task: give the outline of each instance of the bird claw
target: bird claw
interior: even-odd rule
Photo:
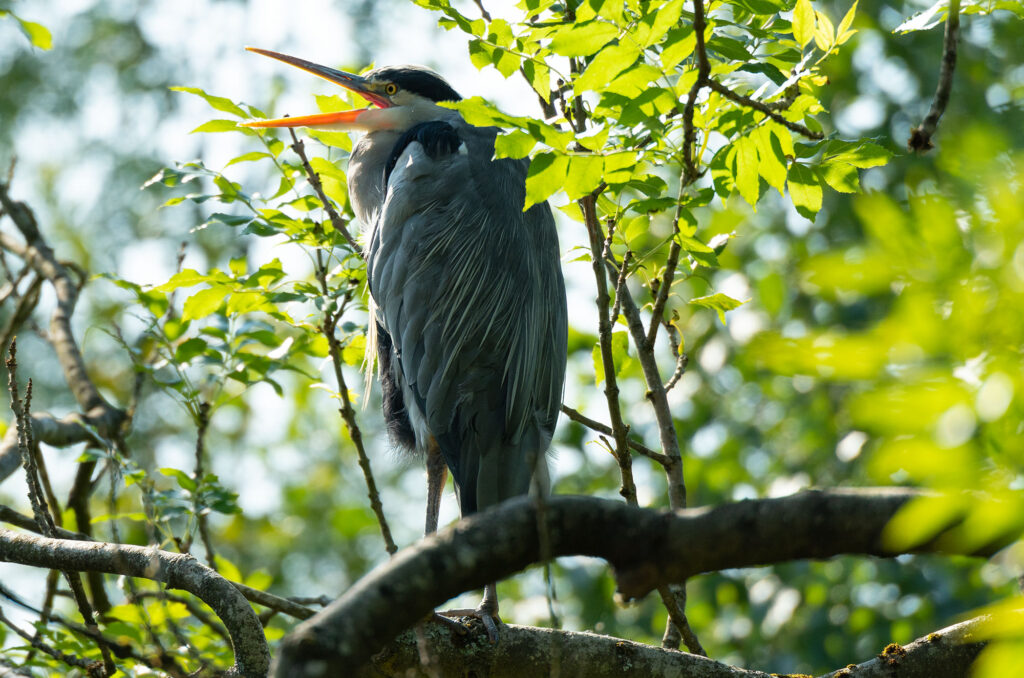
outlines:
[[[467,617],[479,619],[483,624],[490,642],[496,644],[499,638],[498,625],[503,623],[495,610],[491,610],[483,604],[479,607],[474,609],[463,608],[435,612],[435,619],[460,627],[465,634],[465,627],[451,618],[456,617]]]

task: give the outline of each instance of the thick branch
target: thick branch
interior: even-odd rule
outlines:
[[[88,442],[106,446],[107,442],[97,437],[97,431],[111,424],[112,418],[103,413],[96,418],[73,413],[59,419],[44,413],[33,413],[30,418],[32,425],[32,436],[37,443],[44,443],[53,447],[67,447],[79,443]],[[20,461],[17,443],[17,428],[11,425],[0,442],[0,481],[5,479],[18,468]]]
[[[960,0],[950,0],[945,30],[943,55],[937,88],[929,112],[920,126],[913,129],[907,146],[911,150],[923,152],[933,148],[931,138],[948,103],[951,93],[958,49]]]
[[[876,657],[869,661],[826,674],[823,678],[962,678],[970,674],[970,666],[984,647],[986,642],[980,642],[975,634],[986,621],[990,621],[989,617],[979,617],[939,630],[904,646],[890,644]]]
[[[168,587],[188,591],[208,604],[226,625],[231,638],[237,664],[231,669],[233,675],[255,678],[265,676],[269,665],[269,651],[259,620],[245,599],[231,583],[190,556],[137,546],[53,539],[19,533],[0,528],[0,561],[17,563],[37,567],[76,571],[95,571],[143,578],[165,583]]]
[[[769,674],[729,666],[700,656],[592,633],[508,625],[502,627],[500,643],[471,642],[447,625],[431,624],[426,627],[427,644],[440,663],[439,670],[441,676],[487,676],[491,678],[548,678],[555,675],[565,678],[649,678],[653,676],[674,676],[678,678],[769,678]],[[415,675],[420,663],[415,634],[408,630],[375,657],[373,662],[356,675],[360,678]]]
[[[570,496],[550,497],[545,508],[552,556],[583,555],[605,558],[615,569],[620,592],[626,600],[643,596],[661,583],[680,581],[703,572],[846,554],[889,556],[899,553],[881,542],[882,530],[902,504],[921,493],[908,489],[871,489],[839,491],[806,491],[786,498],[744,501],[713,508],[689,509],[671,514],[628,506],[616,501]],[[274,676],[310,676],[315,667],[323,675],[349,675],[400,633],[425,617],[432,609],[456,595],[506,577],[540,560],[535,504],[528,498],[520,498],[473,516],[405,550],[364,577],[327,608],[299,626],[283,641]],[[958,546],[935,541],[910,549],[914,552],[954,551]],[[988,556],[1000,546],[995,543],[970,553]]]

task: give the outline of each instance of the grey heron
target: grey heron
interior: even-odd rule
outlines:
[[[447,469],[451,474],[463,517],[528,491],[534,474],[546,478],[545,454],[551,440],[561,402],[567,351],[567,309],[555,223],[546,202],[523,210],[528,160],[493,159],[497,129],[469,126],[457,112],[437,105],[461,97],[440,75],[419,66],[386,66],[360,76],[267,50],[249,48],[337,83],[371,102],[369,109],[248,122],[251,127],[307,127],[365,132],[351,152],[347,174],[349,196],[356,215],[370,230],[365,253],[370,300],[370,351],[375,351],[383,395],[383,409],[391,437],[399,447],[425,455],[428,479],[427,533],[435,531]],[[480,607],[470,612],[482,619],[493,642],[498,606],[495,584],[489,584]]]

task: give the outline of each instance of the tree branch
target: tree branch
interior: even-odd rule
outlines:
[[[0,203],[25,239],[24,243],[4,233],[0,233],[0,246],[22,258],[25,263],[50,282],[55,291],[57,300],[51,319],[50,338],[66,380],[80,408],[102,435],[109,436],[118,430],[125,418],[125,413],[107,403],[89,376],[80,350],[72,332],[71,321],[78,298],[78,288],[65,266],[57,260],[55,254],[42,237],[32,211],[23,203],[15,201],[10,197],[7,184],[0,182]]]
[[[691,678],[770,678],[768,673],[732,667],[700,656],[593,633],[509,625],[502,626],[500,643],[471,642],[447,625],[431,624],[426,626],[427,641],[440,663],[439,668],[441,676],[487,676],[491,678],[549,678],[555,674],[563,678],[649,678],[653,676],[672,676]],[[357,678],[376,678],[414,674],[419,665],[415,636],[411,631],[406,631],[372,659],[372,663],[356,674]],[[571,661],[563,660],[571,648]],[[563,661],[556,661],[560,647]]]
[[[42,443],[55,447],[66,447],[83,442],[92,443],[106,447],[108,442],[99,437],[98,430],[108,422],[108,418],[101,414],[98,419],[73,413],[59,419],[45,413],[32,413],[30,418],[33,438],[38,443]],[[17,443],[17,428],[11,425],[0,442],[0,481],[5,479],[18,468],[20,461]]]
[[[620,593],[627,600],[641,597],[663,582],[682,581],[699,573],[812,558],[819,559],[842,554],[893,556],[901,552],[882,543],[881,533],[893,514],[909,500],[924,495],[916,490],[894,488],[826,491],[810,490],[779,499],[749,500],[721,506],[665,513],[590,497],[552,496],[545,506],[552,556],[583,555],[605,558],[614,567]],[[276,676],[304,676],[315,667],[325,675],[350,675],[401,632],[424,618],[433,608],[461,593],[504,578],[540,560],[535,505],[530,498],[518,498],[462,521],[400,553],[361,579],[327,608],[300,625],[283,641],[276,663]],[[990,555],[1002,545],[994,543],[970,551],[937,538],[905,552],[965,552],[969,555]]]
[[[890,644],[876,657],[866,662],[826,674],[819,678],[962,678],[970,674],[970,666],[987,643],[979,641],[976,632],[990,617],[982,616],[945,628],[918,639],[905,646]]]
[[[920,126],[913,129],[908,142],[908,148],[913,151],[924,152],[934,147],[931,139],[944,112],[950,97],[957,57],[959,32],[960,0],[950,0],[945,29],[943,55],[937,87],[930,110]]]
[[[187,554],[176,554],[156,549],[130,545],[74,541],[21,534],[0,527],[0,561],[47,568],[76,571],[95,571],[147,579],[164,583],[171,588],[188,591],[202,600],[213,609],[224,623],[230,635],[236,662],[229,674],[251,678],[261,678],[266,675],[270,659],[269,650],[259,620],[240,592],[228,581]]]
[[[571,420],[604,435],[614,435],[611,427],[590,418],[584,415],[578,411],[563,404],[560,411],[567,416]],[[647,447],[641,443],[632,439],[628,439],[627,441],[630,448],[642,455],[662,464],[666,463],[667,457]]]

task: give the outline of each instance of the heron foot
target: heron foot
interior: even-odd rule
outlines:
[[[479,619],[483,624],[488,636],[489,641],[493,644],[497,644],[499,636],[498,625],[503,623],[497,613],[497,605],[491,605],[486,599],[480,606],[474,609],[467,608],[446,610],[435,613],[437,619],[461,628],[464,634],[465,626],[450,618],[457,617],[467,617]]]
[[[468,634],[467,628],[461,623],[457,619],[446,616],[446,612],[434,612],[428,619],[428,621],[432,621],[448,628],[460,635],[464,636]]]

